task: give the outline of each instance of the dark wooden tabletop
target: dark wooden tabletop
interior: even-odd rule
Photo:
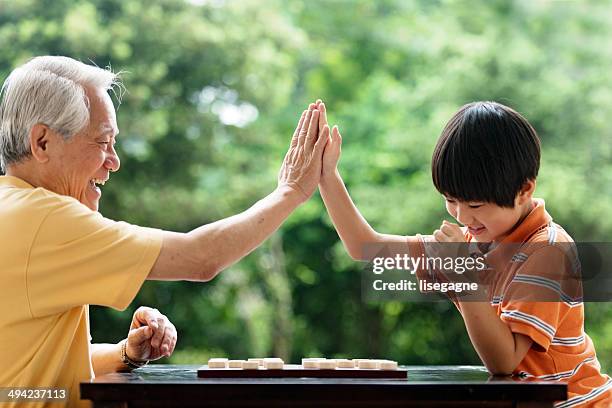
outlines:
[[[471,366],[406,366],[409,378],[400,380],[360,379],[267,378],[255,379],[206,379],[197,377],[198,365],[152,365],[127,373],[111,373],[81,384],[81,398],[93,400],[95,407],[156,406],[241,406],[404,406],[409,402],[411,406],[437,406],[552,407],[554,401],[565,400],[567,396],[566,384],[556,382],[523,381],[509,377],[491,377],[483,367]]]

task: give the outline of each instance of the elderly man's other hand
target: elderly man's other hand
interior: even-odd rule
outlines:
[[[162,314],[156,309],[145,307],[139,307],[134,314],[127,339],[126,352],[127,356],[132,360],[137,361],[156,360],[165,356],[169,356],[173,353],[177,340],[177,332],[175,327],[166,316]]]
[[[303,112],[293,135],[289,149],[285,157],[278,176],[278,188],[287,187],[294,190],[299,193],[300,201],[305,201],[312,195],[318,184],[321,176],[322,166],[322,157],[325,146],[329,138],[329,128],[326,126],[320,134],[319,129],[319,116],[320,112],[316,108],[316,104],[311,104],[308,110]]]

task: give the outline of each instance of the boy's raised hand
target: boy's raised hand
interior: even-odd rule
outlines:
[[[317,108],[320,112],[319,119],[319,131],[322,138],[329,138],[323,154],[323,160],[322,177],[330,176],[334,174],[340,157],[341,151],[342,138],[336,125],[331,131],[331,138],[330,135],[330,129],[327,121],[326,108],[323,102],[319,99],[316,103]]]

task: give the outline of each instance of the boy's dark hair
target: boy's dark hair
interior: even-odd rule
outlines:
[[[495,102],[473,102],[460,108],[445,126],[434,150],[432,158],[432,173],[433,183],[439,192],[457,200],[469,202],[491,202],[503,207],[514,207],[514,199],[526,181],[536,179],[538,173],[540,160],[540,142],[535,130],[522,115],[510,108]]]

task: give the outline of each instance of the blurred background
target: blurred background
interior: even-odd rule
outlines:
[[[476,100],[495,100],[519,110],[535,126],[543,142],[543,157],[536,195],[545,199],[549,213],[579,241],[609,241],[612,234],[612,75],[612,4],[604,1],[420,1],[386,0],[377,1],[69,0],[0,0],[0,74],[3,80],[14,67],[39,54],[64,55],[122,72],[127,91],[118,107],[120,170],[104,188],[101,211],[108,218],[182,232],[244,210],[275,188],[277,172],[302,109],[318,97],[327,103],[330,122],[339,125],[344,141],[340,170],[359,208],[377,231],[407,235],[432,232],[446,215],[443,200],[432,185],[429,168],[433,146],[447,120],[461,105]],[[175,355],[160,362],[202,364],[211,356],[245,357],[278,356],[294,362],[305,356],[389,358],[404,364],[480,364],[456,308],[450,303],[368,303],[361,301],[360,264],[346,256],[317,193],[309,202],[298,209],[262,247],[209,283],[147,282],[126,312],[91,307],[93,342],[116,342],[126,336],[133,309],[142,304],[158,308],[174,322],[180,334]],[[612,369],[612,306],[609,302],[586,304],[586,330],[592,337],[605,371]]]

